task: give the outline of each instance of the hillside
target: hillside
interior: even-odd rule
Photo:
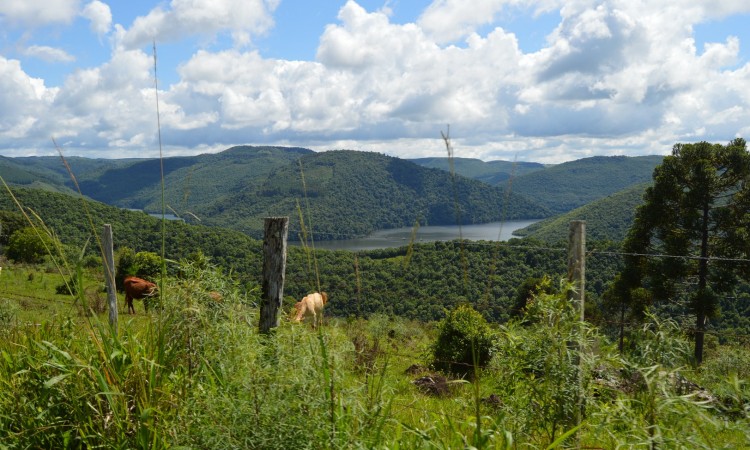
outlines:
[[[315,232],[314,239],[338,239],[365,235],[377,229],[411,226],[416,220],[428,225],[452,225],[457,223],[456,200],[461,211],[460,220],[462,224],[485,223],[501,219],[504,206],[506,219],[537,218],[549,216],[549,212],[516,194],[510,195],[506,206],[504,190],[464,177],[456,176],[455,190],[450,174],[438,169],[428,169],[405,160],[374,153],[341,150],[310,154],[302,157],[298,163],[290,164],[272,171],[262,184],[250,185],[237,194],[229,195],[212,205],[207,211],[205,223],[238,229],[257,237],[261,234],[262,216],[290,216],[290,237],[295,238],[300,231],[298,203],[305,215],[306,226]]]
[[[332,296],[326,311],[334,316],[345,317],[384,313],[426,321],[442,319],[446,311],[466,300],[489,319],[502,322],[508,319],[518,288],[530,277],[552,276],[554,280],[566,275],[567,261],[565,254],[525,238],[523,245],[498,246],[480,242],[440,242],[417,244],[409,251],[407,247],[356,252],[338,251],[317,250],[316,257],[317,277],[305,251],[301,247],[289,246],[285,287],[286,300],[297,299],[316,289],[317,281]],[[84,209],[81,198],[34,189],[14,189],[14,194],[23,205],[38,214],[63,243],[71,247],[70,258],[77,258],[88,239],[88,253],[98,252],[86,212],[90,211],[96,234],[100,233],[104,222],[112,225],[116,250],[125,246],[135,250],[161,253],[161,221],[142,213],[124,210],[88,200]],[[201,251],[215,263],[245,282],[260,283],[262,242],[236,231],[166,220],[165,256],[175,262]],[[601,314],[600,297],[620,268],[621,259],[593,257],[595,262],[587,266],[587,307],[593,320]],[[10,197],[4,189],[0,194],[0,219],[6,236],[25,224]],[[726,313],[716,326],[746,330],[748,324],[746,307],[722,302],[722,310]],[[599,243],[589,234],[587,241],[598,250],[618,251],[614,244]],[[471,269],[462,277],[464,260]],[[494,268],[503,268],[487,281]],[[744,284],[740,289],[747,296],[748,288]]]
[[[11,158],[0,156],[0,176],[7,183],[12,185],[32,187],[61,192],[73,192],[65,186],[65,182],[60,174],[41,165],[37,164],[26,164],[19,158]],[[58,157],[58,165],[62,166]]]
[[[75,248],[81,249],[89,239],[88,251],[98,252],[89,219],[89,213],[97,234],[101,233],[102,225],[107,223],[112,225],[115,249],[126,246],[138,251],[161,252],[161,221],[142,212],[130,211],[89,200],[83,200],[79,197],[36,189],[14,188],[13,194],[23,206],[43,219],[46,225],[62,242]],[[247,273],[252,273],[251,269],[260,263],[260,243],[239,232],[230,230],[182,223],[175,221],[166,221],[166,249],[168,257],[176,260],[185,257],[201,248],[221,266]],[[9,211],[11,216],[18,216],[18,207],[4,188],[0,193],[0,211]],[[13,233],[15,227],[27,225],[26,221],[5,220],[3,234],[7,236]],[[73,253],[78,256],[78,250]]]
[[[261,182],[273,169],[292,163],[305,154],[311,154],[311,150],[298,148],[237,146],[215,154],[206,154],[188,157],[164,158],[165,203],[182,215],[187,210],[200,216],[205,207],[223,197]],[[159,159],[151,159],[89,176],[83,176],[82,187],[83,193],[90,192],[92,198],[122,207],[141,209],[151,212],[161,212],[161,184]]]
[[[550,212],[517,195],[511,195],[506,206],[502,190],[477,181],[457,176],[455,196],[451,175],[445,171],[424,168],[408,161],[372,153],[349,151],[334,151],[318,153],[303,148],[239,146],[216,154],[165,158],[163,164],[166,207],[171,211],[193,222],[239,230],[257,238],[261,233],[263,216],[287,215],[292,219],[290,239],[297,239],[300,231],[298,203],[306,208],[302,179],[303,175],[307,187],[308,203],[313,213],[308,224],[316,233],[315,239],[337,239],[367,234],[377,229],[410,226],[417,220],[424,224],[456,224],[456,198],[462,211],[460,219],[463,224],[482,223],[501,219],[503,209],[507,219],[547,217]],[[111,205],[161,213],[161,162],[157,159],[121,160],[91,160],[72,158],[70,163],[84,195]],[[24,158],[13,173],[15,179],[27,184],[36,178],[67,190],[72,186],[63,165],[51,158]]]
[[[332,296],[327,311],[334,316],[368,315],[374,313],[388,313],[404,317],[437,320],[444,316],[445,308],[452,308],[464,298],[484,314],[497,320],[506,320],[517,288],[528,277],[549,274],[562,277],[567,261],[556,252],[548,252],[543,249],[507,248],[500,250],[482,243],[435,242],[414,245],[409,264],[405,264],[406,247],[357,253],[359,272],[355,272],[352,252],[317,250],[317,264],[320,282]],[[115,249],[126,247],[139,251],[161,252],[161,221],[141,212],[130,211],[67,195],[33,189],[17,188],[13,193],[23,206],[37,213],[61,241],[71,248],[70,257],[77,258],[88,239],[88,252],[94,254],[98,251],[86,211],[90,212],[95,232],[100,233],[104,222],[112,225]],[[186,258],[200,250],[214,262],[244,281],[260,282],[262,242],[237,231],[166,220],[165,258],[175,261]],[[316,288],[316,276],[302,247],[289,246],[284,294],[298,299]],[[25,226],[24,221],[2,219],[8,215],[18,217],[17,208],[6,191],[0,191],[0,218],[3,222],[3,233],[12,234],[15,228]],[[588,272],[591,279],[601,279],[600,286],[614,273],[615,268],[602,266]],[[487,273],[494,264],[504,268],[501,276],[495,277],[488,294]],[[476,268],[462,278],[462,261],[464,257],[470,267]],[[589,293],[593,299],[602,293],[593,291]],[[385,288],[390,295],[381,295]]]
[[[506,181],[511,178],[541,170],[545,168],[543,164],[531,162],[489,161],[486,162],[478,159],[468,158],[453,158],[453,166],[455,173],[459,174],[466,177],[476,179],[492,185],[497,185]],[[435,168],[447,171],[451,171],[451,160],[446,157],[432,157],[430,158],[423,158],[411,159],[409,160],[421,166],[429,168]]]
[[[646,156],[636,157],[614,156],[612,157],[593,157],[564,163],[518,177],[513,182],[512,189],[556,213],[564,213],[594,201],[616,193],[633,185],[651,181],[654,168],[661,163],[663,156]]]
[[[618,242],[623,240],[634,219],[636,209],[643,201],[643,194],[650,183],[642,183],[630,187],[613,195],[600,199],[561,215],[546,219],[535,223],[514,233],[515,235],[531,238],[549,243],[567,242],[568,237],[569,223],[574,220],[586,220],[587,240],[606,240]]]

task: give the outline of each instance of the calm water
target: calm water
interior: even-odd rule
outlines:
[[[412,227],[401,228],[377,231],[366,237],[357,239],[330,241],[315,241],[315,247],[320,249],[357,251],[397,247],[408,245],[412,232]],[[465,225],[460,228],[463,239],[472,240],[504,241],[512,238],[512,232],[537,222],[539,220],[528,220],[524,221],[514,221],[498,222],[476,225]],[[417,230],[416,242],[450,241],[459,238],[459,231],[458,226],[422,226]],[[299,243],[289,242],[293,245],[299,245]]]

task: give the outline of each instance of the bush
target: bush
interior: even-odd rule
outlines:
[[[51,237],[43,232],[38,233],[33,227],[26,227],[14,232],[11,236],[6,251],[7,257],[17,262],[36,263],[41,262],[49,250],[51,251],[53,247],[53,241]]]
[[[116,268],[116,286],[118,290],[123,290],[123,281],[126,276],[134,276],[145,279],[149,281],[156,282],[160,277],[163,259],[155,253],[151,252],[140,252],[136,253],[131,249],[127,247],[119,249]]]
[[[481,314],[468,305],[460,305],[439,324],[438,336],[433,348],[433,368],[459,376],[471,375],[479,367],[485,367],[491,359],[495,349],[495,333]]]

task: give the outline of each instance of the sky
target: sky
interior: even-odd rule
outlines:
[[[152,157],[214,153],[236,145],[277,145],[306,147],[317,151],[348,149],[377,152],[403,158],[448,156],[440,133],[448,133],[455,157],[558,163],[592,156],[669,154],[674,143],[705,141],[725,143],[736,137],[750,138],[750,2],[744,0],[111,0],[0,0],[0,156],[57,155],[55,142],[64,155],[98,158]]]

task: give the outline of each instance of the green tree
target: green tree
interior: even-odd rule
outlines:
[[[8,258],[18,262],[36,263],[42,260],[48,251],[54,251],[52,238],[43,232],[38,233],[33,227],[25,227],[16,231],[11,235],[6,252]]]
[[[750,156],[744,139],[738,138],[725,145],[703,142],[692,144],[675,144],[671,156],[665,157],[663,163],[653,171],[654,185],[646,190],[643,205],[637,209],[635,220],[623,245],[626,254],[625,267],[613,285],[610,301],[619,302],[622,308],[642,309],[650,303],[657,302],[675,303],[687,299],[690,311],[696,318],[694,358],[699,365],[702,361],[705,326],[707,319],[717,316],[720,295],[731,291],[737,276],[747,269],[731,259],[748,257],[748,199],[750,195]],[[650,297],[645,302],[640,288],[645,288]],[[645,256],[649,254],[673,255],[669,257]]]
[[[433,365],[436,369],[461,376],[471,376],[473,371],[477,367],[485,367],[490,360],[496,347],[495,339],[496,335],[482,315],[467,304],[461,304],[454,310],[440,323],[437,339],[433,346]]]

